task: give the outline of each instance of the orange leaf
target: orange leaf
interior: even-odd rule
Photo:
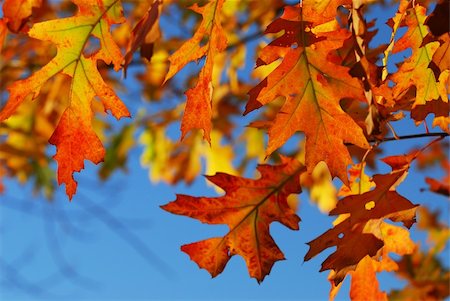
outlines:
[[[431,192],[432,191],[436,193],[441,194],[445,196],[450,196],[450,186],[448,182],[447,183],[438,181],[434,179],[428,177],[424,180],[429,184],[429,188]]]
[[[450,69],[450,34],[448,32],[440,37],[439,38],[439,42],[440,40],[441,44],[434,54],[432,59],[434,63],[438,66],[441,72],[445,71]]]
[[[380,291],[378,282],[376,276],[376,263],[373,259],[366,255],[358,264],[357,268],[352,274],[352,278],[350,290],[350,297],[352,301],[359,301],[376,300],[380,301],[383,300],[387,300],[387,294]]]
[[[84,160],[88,159],[97,164],[102,161],[105,153],[103,146],[93,129],[91,123],[93,115],[91,107],[92,100],[98,95],[106,110],[110,110],[117,119],[130,116],[129,112],[114,92],[103,80],[97,68],[97,61],[102,60],[108,64],[113,63],[116,71],[120,68],[122,57],[120,50],[113,40],[109,30],[111,24],[122,22],[122,9],[120,3],[116,0],[72,0],[79,8],[78,13],[73,17],[48,21],[36,24],[29,31],[29,36],[37,39],[53,42],[57,46],[58,53],[49,63],[28,78],[16,82],[8,88],[10,95],[7,103],[0,113],[0,122],[11,116],[28,95],[32,94],[33,98],[37,97],[43,84],[55,75],[62,72],[72,78],[69,100],[69,105],[64,112],[56,129],[49,141],[57,147],[55,158],[58,162],[58,183],[66,183],[66,192],[70,199],[75,194],[77,185],[73,177],[73,172],[81,170],[84,166]],[[91,35],[100,41],[101,49],[89,56],[82,53]]]
[[[2,8],[3,10],[3,16],[7,21],[8,28],[13,32],[17,33],[21,30],[29,18],[32,14],[32,9],[35,7],[40,7],[43,0],[5,0]]]
[[[225,190],[226,194],[221,197],[193,197],[185,195],[178,195],[176,200],[161,207],[165,210],[175,214],[190,216],[208,224],[227,224],[231,230],[223,237],[212,238],[182,246],[182,251],[186,252],[200,267],[206,269],[214,277],[221,273],[232,256],[238,254],[244,257],[251,277],[255,277],[259,283],[269,274],[274,263],[279,260],[283,260],[284,256],[269,233],[269,226],[273,221],[277,221],[293,230],[297,230],[300,219],[288,205],[287,198],[291,193],[300,193],[299,175],[305,170],[298,161],[291,159],[283,159],[283,164],[274,166],[268,165],[259,165],[257,168],[262,177],[256,180],[248,179],[221,173],[206,178]]]
[[[250,98],[246,107],[245,114],[273,101],[280,96],[285,97],[285,102],[268,131],[269,139],[267,151],[267,156],[284,144],[295,132],[300,131],[304,132],[306,136],[306,166],[311,172],[319,161],[325,161],[333,177],[338,176],[343,182],[348,183],[346,168],[352,161],[344,142],[348,142],[364,148],[369,146],[362,130],[351,117],[342,110],[339,103],[342,98],[355,98],[364,99],[362,87],[358,80],[350,76],[347,67],[334,64],[326,59],[329,52],[342,46],[345,39],[349,37],[350,33],[344,30],[322,33],[316,35],[312,33],[312,24],[309,20],[314,18],[305,14],[301,6],[286,7],[282,16],[267,27],[265,33],[276,33],[284,31],[283,35],[273,41],[263,49],[257,62],[257,66],[267,65],[282,57],[282,63],[266,78],[249,92]]]
[[[6,37],[7,31],[6,23],[4,19],[0,18],[0,53],[3,48],[3,45]]]
[[[374,221],[368,228],[373,228],[372,232],[377,233],[378,238],[382,239],[384,243],[384,246],[381,251],[382,257],[381,261],[375,260],[367,256],[359,263],[355,271],[351,272],[352,278],[350,290],[350,296],[352,300],[387,300],[387,296],[385,292],[380,292],[379,285],[376,275],[377,272],[398,270],[398,264],[389,257],[390,252],[400,255],[412,254],[415,250],[416,246],[409,236],[409,232],[405,229],[400,227],[383,222]]]
[[[352,4],[352,0],[304,0],[302,1],[304,9],[308,11],[308,13],[314,21],[314,23],[320,24],[328,22],[336,19],[336,12],[340,6],[349,6]]]
[[[182,140],[191,129],[203,129],[203,138],[210,143],[211,120],[212,112],[211,105],[213,92],[212,79],[212,75],[214,64],[214,58],[217,54],[225,49],[227,45],[227,39],[220,22],[220,16],[224,0],[212,0],[204,6],[200,8],[196,3],[190,8],[203,16],[203,19],[193,37],[186,42],[174,53],[170,56],[169,60],[171,64],[167,75],[165,81],[171,78],[188,63],[192,61],[196,61],[205,56],[206,60],[205,64],[200,72],[198,81],[195,87],[186,92],[187,99],[186,106],[181,125]],[[201,46],[202,42],[206,38],[208,39],[205,45]]]

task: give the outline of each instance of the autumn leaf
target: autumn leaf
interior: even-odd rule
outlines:
[[[387,218],[395,222],[401,222],[409,229],[415,221],[415,213],[417,205],[413,204],[394,190],[399,181],[404,180],[410,164],[415,157],[415,154],[404,156],[387,157],[384,161],[392,167],[392,173],[383,175],[379,174],[372,176],[376,187],[372,190],[358,194],[346,196],[337,203],[336,208],[330,211],[330,215],[337,215],[348,214],[347,218],[309,243],[310,248],[305,257],[305,262],[329,247],[337,246],[337,250],[323,262],[321,271],[331,269],[335,271],[334,283],[339,284],[348,272],[355,269],[358,263],[367,255],[373,258],[384,245],[383,241],[366,229],[368,221]]]
[[[382,175],[374,175],[373,180],[376,185],[374,190],[358,195],[351,195],[344,198],[338,202],[336,208],[330,211],[330,215],[335,215],[347,213],[350,213],[350,220],[352,225],[372,219],[377,219],[389,216],[392,220],[397,221],[397,213],[407,211],[415,208],[418,205],[413,205],[410,201],[400,195],[395,191],[390,190],[404,174],[402,171],[390,174]],[[407,219],[402,219],[406,216],[400,216],[406,227],[410,228],[414,221],[414,211],[413,209]]]
[[[214,57],[226,48],[227,40],[225,33],[221,25],[220,17],[223,4],[225,0],[210,0],[205,6],[199,7],[196,2],[190,9],[202,15],[203,19],[193,37],[187,41],[174,53],[168,58],[171,63],[165,82],[171,78],[188,63],[192,61],[197,61],[206,55],[205,64],[200,72],[196,86],[186,91],[187,100],[185,110],[181,124],[182,140],[191,129],[203,129],[203,138],[211,143],[210,133],[211,129],[212,105],[212,97],[213,93],[212,78],[214,63]],[[204,39],[207,39],[206,44],[202,45]]]
[[[250,276],[256,278],[260,283],[269,272],[276,261],[284,259],[284,255],[275,243],[269,232],[269,225],[276,220],[292,230],[298,230],[300,219],[288,205],[287,198],[290,194],[297,194],[301,192],[299,181],[299,175],[305,170],[296,160],[284,158],[281,165],[259,165],[257,168],[262,177],[256,180],[247,179],[218,172],[215,176],[207,176],[208,180],[225,190],[226,194],[220,197],[193,197],[185,195],[177,195],[176,200],[161,207],[167,211],[176,214],[188,216],[209,224],[227,224],[231,230],[224,236],[208,239],[182,246],[182,251],[186,252],[200,267],[206,269],[214,277],[221,273],[232,256],[238,254],[245,259]]]
[[[352,165],[348,172],[349,174],[349,180],[350,186],[342,185],[337,195],[342,197],[364,193],[370,191],[371,188],[375,186],[375,185],[368,175],[365,172],[366,164],[362,163]]]
[[[307,243],[310,248],[304,258],[306,262],[327,248],[335,246],[337,247],[336,251],[326,258],[326,260],[322,263],[320,272],[331,269],[335,271],[335,275],[332,280],[336,285],[340,283],[348,272],[355,269],[357,264],[367,255],[371,256],[375,256],[379,250],[383,247],[383,241],[377,238],[372,233],[363,233],[364,225],[359,224],[356,226],[352,226],[349,218],[342,222],[310,242]]]
[[[357,267],[353,273],[352,271],[352,278],[350,290],[350,298],[352,301],[379,300],[377,301],[387,300],[387,293],[380,291],[379,284],[377,280],[376,275],[377,268],[376,266],[377,262],[373,260],[370,256],[366,256],[359,262]]]
[[[155,37],[147,37],[150,35],[158,36],[156,31],[158,27],[156,25],[158,20],[159,14],[160,5],[162,5],[162,0],[154,0],[150,6],[148,10],[137,24],[136,24],[131,33],[131,38],[128,45],[126,55],[125,53],[123,67],[125,72],[130,63],[133,55],[136,50],[140,47],[141,49],[141,56],[147,58],[145,59],[150,60],[153,54],[153,44]],[[150,39],[150,42],[146,41]]]
[[[397,53],[411,47],[412,53],[411,57],[401,64],[398,71],[389,78],[396,84],[393,89],[394,98],[398,98],[411,87],[415,86],[417,90],[415,99],[414,106],[423,105],[428,101],[439,98],[439,92],[437,80],[432,70],[429,66],[434,54],[440,45],[438,41],[426,42],[425,38],[428,34],[428,28],[424,23],[426,19],[426,8],[420,5],[416,5],[406,10],[404,18],[393,19],[389,24],[393,26],[407,27],[407,31],[395,44],[393,48],[393,53]],[[396,21],[401,23],[395,25]]]
[[[351,77],[348,73],[349,69],[326,60],[329,52],[342,46],[344,41],[349,37],[349,32],[342,30],[313,34],[310,20],[311,16],[305,15],[304,9],[299,5],[285,8],[283,15],[267,27],[265,33],[277,33],[284,30],[283,35],[273,41],[263,49],[257,62],[257,66],[264,66],[282,58],[281,64],[260,83],[249,92],[250,98],[247,104],[245,114],[269,103],[280,96],[285,97],[285,102],[268,131],[269,139],[266,154],[270,154],[285,143],[295,132],[300,131],[304,132],[306,136],[306,166],[311,172],[320,161],[325,161],[333,177],[338,176],[343,182],[348,183],[346,171],[348,166],[352,161],[344,142],[348,142],[364,148],[369,148],[361,128],[340,108],[339,101],[343,98],[364,99],[362,86],[357,79]]]
[[[414,160],[423,176],[416,190],[436,192],[448,197],[448,154],[450,65],[449,0],[396,1],[398,7],[383,11],[392,30],[383,42],[386,31],[372,18],[379,13],[380,0],[302,0],[291,6],[282,0],[238,1],[215,0],[187,1],[161,0],[127,1],[123,16],[121,0],[3,0],[0,24],[0,89],[3,93],[0,102],[0,192],[15,193],[9,189],[10,180],[34,186],[36,192],[51,198],[55,196],[56,174],[71,199],[76,190],[75,173],[83,168],[86,159],[102,165],[97,168],[99,180],[107,180],[116,169],[127,171],[128,159],[141,151],[141,166],[147,169],[151,184],[163,181],[163,186],[196,184],[200,173],[207,173],[208,184],[219,193],[213,197],[178,195],[174,201],[162,207],[169,212],[194,218],[204,223],[225,225],[227,230],[181,247],[199,267],[216,276],[224,270],[231,257],[241,255],[251,276],[261,283],[284,254],[269,232],[275,221],[295,230],[299,228],[299,192],[307,188],[312,202],[335,218],[329,229],[310,242],[305,261],[326,252],[320,271],[329,270],[330,299],[334,298],[346,276],[350,281],[350,299],[355,300],[383,300],[387,298],[445,299],[449,294],[449,272],[439,260],[449,241],[450,230],[436,211],[419,211],[417,229],[427,232],[424,253],[411,241],[410,236],[418,207],[399,192]],[[377,280],[379,272],[392,272],[408,281],[407,287],[400,292],[386,293]],[[138,117],[134,122],[119,126],[109,126],[108,110],[118,119],[130,114],[113,91],[121,91],[132,103]],[[396,144],[416,149],[409,154],[380,159],[380,154]],[[111,72],[132,67],[135,75],[124,80]],[[281,159],[281,164],[252,166],[269,158]],[[246,101],[245,115],[253,111],[254,121],[239,116]],[[48,140],[56,146],[56,164],[52,160]],[[261,174],[254,179],[241,176],[258,170]],[[392,167],[386,172],[378,166],[380,160]],[[426,175],[422,168],[438,171],[435,176]],[[173,132],[180,122],[182,140]],[[248,75],[255,53],[256,69]],[[394,122],[402,119],[422,126]],[[142,60],[133,61],[140,48]],[[426,197],[439,198],[433,193],[422,193]],[[439,137],[425,146],[428,137]],[[391,257],[393,253],[402,258],[396,261]]]
[[[440,253],[447,247],[450,237],[450,230],[447,224],[439,220],[439,211],[432,212],[425,207],[419,207],[417,228],[427,232],[427,248],[421,251],[417,245],[410,255],[403,256],[401,259],[395,262],[398,268],[397,276],[407,281],[407,285],[403,288],[399,290],[394,290],[390,292],[389,297],[393,299],[416,300],[414,299],[427,300],[442,300],[446,298],[450,295],[450,288],[448,284],[450,279],[450,272],[443,262]]]
[[[10,95],[7,103],[0,113],[0,122],[11,116],[22,103],[28,95],[32,94],[33,99],[37,97],[43,84],[58,73],[65,74],[72,78],[68,106],[64,112],[49,142],[57,147],[55,158],[58,162],[58,183],[66,183],[66,192],[70,199],[75,195],[77,184],[73,177],[73,173],[84,168],[84,160],[87,159],[97,164],[103,160],[105,153],[103,146],[97,135],[93,130],[91,123],[93,116],[91,105],[92,101],[96,96],[100,98],[106,110],[110,110],[117,119],[130,116],[129,112],[114,92],[103,80],[97,68],[97,61],[101,60],[108,64],[113,63],[115,70],[119,70],[122,60],[122,56],[109,31],[110,25],[122,22],[122,10],[119,0],[105,0],[101,2],[94,0],[74,0],[80,11],[74,16],[35,24],[29,31],[29,36],[37,39],[54,43],[58,50],[57,54],[49,63],[26,79],[16,82],[8,88]],[[99,39],[101,48],[90,56],[83,53],[90,38]]]
[[[351,0],[304,0],[302,2],[304,8],[315,24],[323,24],[332,21],[336,20],[336,12],[339,6],[349,6],[353,3]]]
[[[6,20],[6,24],[11,31],[16,33],[22,30],[22,29],[32,14],[32,9],[41,6],[43,0],[5,0],[2,7],[3,12],[3,16]]]
[[[403,228],[383,222],[379,222],[375,220],[368,226],[372,228],[371,232],[376,234],[379,239],[383,240],[384,246],[380,251],[381,255],[381,259],[376,260],[368,256],[364,257],[358,264],[355,271],[351,272],[352,279],[350,289],[350,297],[352,301],[359,300],[363,301],[368,300],[387,300],[387,294],[379,289],[379,284],[375,274],[384,271],[395,271],[399,268],[396,262],[389,257],[390,252],[400,255],[412,254],[415,250],[416,246],[409,236],[409,232]]]
[[[427,177],[425,180],[429,186],[430,191],[447,196],[447,197],[450,196],[450,186],[448,182],[441,182],[432,178]]]
[[[448,58],[450,55],[450,33],[446,33],[439,38],[440,45],[437,49],[433,56],[432,60],[439,68],[441,72],[443,72],[450,69],[450,61]]]

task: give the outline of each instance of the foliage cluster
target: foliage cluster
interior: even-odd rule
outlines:
[[[449,272],[439,264],[438,256],[444,249],[450,233],[447,226],[439,221],[436,214],[411,202],[396,191],[406,177],[413,162],[421,168],[439,166],[446,178],[426,178],[430,191],[449,196],[448,158],[449,110],[448,106],[450,62],[449,0],[403,0],[393,3],[365,0],[305,0],[290,6],[278,0],[250,1],[217,0],[201,1],[161,1],[77,0],[57,2],[42,0],[5,0],[0,26],[2,100],[0,114],[0,192],[8,187],[1,185],[3,177],[15,178],[19,181],[34,181],[36,188],[51,196],[56,186],[52,160],[57,162],[57,183],[64,184],[69,200],[76,195],[77,185],[73,174],[83,169],[85,160],[101,165],[99,176],[105,180],[117,169],[124,168],[136,133],[143,148],[141,164],[148,167],[151,181],[191,183],[204,170],[208,180],[225,191],[222,197],[197,197],[178,195],[176,200],[162,207],[166,211],[195,218],[205,223],[229,225],[227,235],[184,245],[181,249],[213,276],[220,274],[232,256],[238,254],[245,259],[250,276],[261,282],[278,260],[285,258],[269,232],[270,223],[277,221],[291,229],[298,230],[300,221],[293,197],[306,189],[322,211],[336,217],[333,227],[308,243],[310,248],[304,259],[309,260],[330,247],[336,248],[322,264],[321,271],[330,270],[331,298],[335,296],[344,278],[352,275],[350,298],[357,300],[382,300],[389,296],[378,288],[376,272],[392,271],[408,280],[409,284],[404,290],[389,293],[396,298],[446,298],[449,294]],[[137,80],[150,106],[118,98],[118,91],[126,91],[115,71],[138,68]],[[375,21],[367,20],[372,8],[393,4],[398,8],[388,21],[389,37],[384,43],[374,42],[379,36]],[[404,139],[436,137],[419,148],[382,158],[380,145]],[[409,237],[409,230],[420,212],[419,228],[429,232],[433,247],[424,253]],[[407,136],[396,135],[396,125],[409,118],[417,125],[417,132]],[[117,119],[130,116],[129,107],[134,113],[132,122],[119,128],[106,118],[108,112]],[[256,163],[260,177],[255,180],[242,177]],[[181,138],[177,140],[167,133],[175,125],[181,129]],[[238,118],[243,114],[252,119],[246,128]],[[391,168],[389,172],[379,172],[380,160]],[[48,142],[56,147],[56,154],[49,155]],[[390,252],[402,256],[398,261],[389,258]],[[424,257],[437,263],[424,266]],[[256,62],[256,70],[250,71],[249,62]],[[150,113],[136,107],[151,107]]]

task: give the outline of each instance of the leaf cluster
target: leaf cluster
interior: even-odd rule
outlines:
[[[295,5],[287,5],[277,0],[249,1],[212,0],[202,2],[159,0],[131,2],[115,0],[74,0],[57,4],[43,0],[5,0],[0,21],[1,69],[0,140],[0,192],[6,189],[1,178],[10,177],[22,181],[32,181],[51,198],[56,183],[64,184],[69,200],[76,195],[77,185],[73,173],[83,170],[85,160],[101,165],[99,176],[106,180],[116,169],[125,168],[130,151],[138,145],[142,145],[141,164],[149,169],[150,181],[174,184],[180,181],[191,183],[204,171],[208,180],[225,191],[222,197],[196,197],[181,195],[161,208],[172,213],[188,216],[209,224],[227,224],[230,230],[226,235],[184,245],[181,249],[213,276],[220,274],[233,254],[245,258],[250,276],[260,282],[269,274],[274,263],[285,258],[269,232],[270,224],[276,220],[292,230],[298,230],[300,220],[291,197],[307,189],[321,210],[336,218],[333,227],[308,243],[310,248],[304,259],[309,260],[332,246],[336,250],[323,261],[321,271],[330,270],[331,298],[335,296],[346,275],[352,276],[350,298],[384,300],[389,296],[380,290],[376,278],[376,272],[395,271],[413,284],[403,291],[391,292],[393,297],[417,296],[443,298],[448,296],[448,274],[435,257],[443,248],[442,235],[448,236],[448,228],[425,209],[419,209],[425,220],[420,227],[431,233],[439,232],[434,253],[425,255],[410,238],[408,230],[415,222],[418,206],[396,191],[416,163],[420,169],[436,165],[447,174],[444,179],[426,177],[430,191],[449,197],[448,166],[449,105],[450,62],[449,1],[400,1],[390,4],[367,0],[304,0]],[[381,159],[382,145],[410,138],[424,138],[428,136],[438,138],[418,148]],[[370,19],[371,11],[380,4],[397,7],[387,22],[388,34],[382,44],[375,41],[383,37]],[[121,92],[133,92],[115,72],[119,71],[138,82],[145,102],[137,104]],[[398,136],[395,130],[408,120],[426,130]],[[418,279],[418,272],[432,268],[436,279]],[[119,119],[130,116],[132,121],[109,124],[108,113]],[[252,172],[257,161],[260,177],[255,180],[242,177]],[[380,172],[380,160],[390,166],[390,172]],[[397,262],[388,256],[392,252],[404,257]],[[57,148],[51,159],[48,142]],[[181,130],[180,138],[170,132],[175,127]],[[426,267],[416,263],[423,260],[434,262]],[[58,163],[55,178],[52,159]]]

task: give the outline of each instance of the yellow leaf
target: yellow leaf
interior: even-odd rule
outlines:
[[[321,212],[327,213],[332,210],[335,206],[337,202],[336,190],[333,184],[331,176],[327,167],[325,163],[322,161],[317,164],[312,173],[312,177],[313,183],[310,193],[311,200],[317,204]]]

